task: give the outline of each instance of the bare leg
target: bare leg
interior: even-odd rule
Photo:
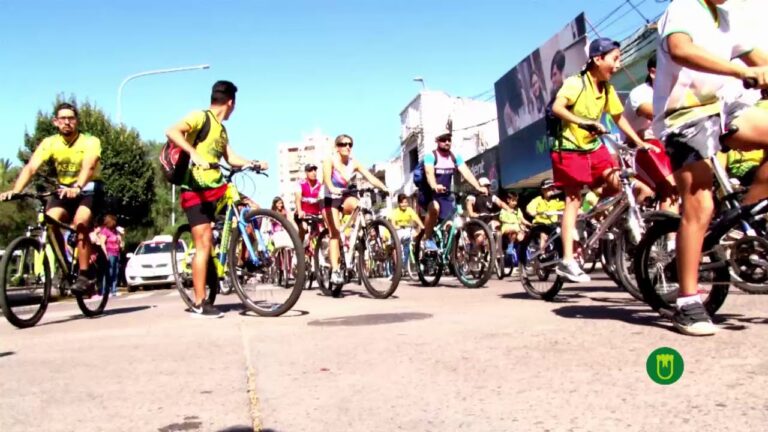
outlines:
[[[195,297],[194,301],[196,305],[200,305],[205,299],[205,292],[208,266],[208,262],[211,256],[213,237],[212,228],[210,223],[203,223],[191,227],[191,232],[196,251],[192,261],[192,276],[194,292]]]

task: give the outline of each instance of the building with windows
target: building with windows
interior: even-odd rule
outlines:
[[[322,160],[326,158],[330,153],[334,139],[318,130],[312,133],[305,135],[301,141],[293,143],[282,143],[278,145],[278,163],[279,193],[289,211],[294,211],[296,207],[294,200],[295,185],[299,180],[304,178],[304,166],[311,163],[319,167],[318,175],[320,179]]]

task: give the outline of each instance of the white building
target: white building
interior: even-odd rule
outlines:
[[[278,145],[278,159],[279,193],[290,212],[295,210],[294,196],[295,186],[298,181],[304,178],[304,166],[311,163],[317,165],[319,169],[318,173],[319,179],[321,174],[320,169],[322,160],[326,158],[330,153],[334,139],[318,130],[310,134],[305,135],[301,141],[294,143],[282,143]]]
[[[400,155],[390,162],[391,168],[399,168],[399,172],[390,174],[388,169],[387,184],[390,189],[409,194],[415,191],[412,179],[412,172],[426,153],[433,151],[436,147],[435,138],[447,131],[450,125],[453,134],[452,149],[455,154],[460,155],[466,160],[471,158],[498,144],[498,128],[495,101],[486,102],[469,98],[453,97],[441,91],[423,90],[415,97],[401,113]]]

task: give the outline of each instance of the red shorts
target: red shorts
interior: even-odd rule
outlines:
[[[604,182],[604,172],[618,166],[616,161],[605,145],[602,145],[592,152],[562,151],[557,151],[551,152],[551,158],[553,170],[553,178],[555,185],[562,188],[575,187],[579,188],[585,186],[592,188],[596,187]]]
[[[635,159],[635,170],[639,179],[650,187],[656,192],[663,195],[674,193],[675,187],[665,178],[673,173],[671,162],[662,143],[657,140],[647,140],[646,142],[655,146],[661,150],[659,153],[642,151],[637,152]]]
[[[201,191],[183,191],[180,196],[180,204],[182,209],[186,209],[205,203],[215,203],[227,192],[227,183],[218,187],[210,189],[206,189]]]

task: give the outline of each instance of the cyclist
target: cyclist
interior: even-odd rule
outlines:
[[[765,150],[759,149],[749,151],[731,150],[727,152],[718,152],[718,158],[721,164],[726,167],[726,170],[730,177],[738,179],[740,184],[745,187],[750,186],[753,182],[758,170],[765,158]]]
[[[488,224],[493,232],[498,231],[501,225],[496,214],[502,210],[511,211],[512,209],[496,195],[481,195],[477,197],[470,195],[465,199],[466,213],[467,216],[473,218],[479,218]],[[470,234],[475,238],[477,246],[482,246],[485,240],[481,229],[476,232]],[[491,184],[490,180],[486,177],[482,177],[478,179],[479,185],[487,189]]]
[[[101,144],[100,139],[79,131],[78,126],[79,121],[77,107],[68,103],[60,103],[55,107],[53,123],[58,129],[58,134],[45,138],[38,146],[20,173],[12,189],[0,195],[0,201],[10,200],[15,194],[21,193],[41,166],[49,160],[53,160],[59,191],[47,202],[45,214],[58,221],[72,224],[77,234],[79,276],[71,290],[89,297],[94,293],[96,277],[89,268],[89,260],[93,251],[93,246],[90,240],[94,212],[100,209],[103,196],[103,185],[101,181]]]
[[[556,141],[551,156],[555,183],[565,191],[566,203],[561,224],[562,228],[563,260],[557,265],[556,273],[562,277],[573,282],[586,282],[591,280],[574,259],[573,243],[577,216],[581,205],[581,191],[584,186],[595,187],[607,182],[614,191],[620,191],[620,185],[616,163],[609,151],[595,134],[584,129],[591,129],[595,132],[606,133],[607,129],[599,121],[606,111],[633,145],[655,151],[659,150],[647,144],[637,135],[623,115],[623,107],[614,88],[608,82],[620,66],[620,44],[607,38],[598,38],[590,44],[588,62],[581,74],[566,79],[554,102],[551,110],[563,123],[562,133]]]
[[[205,287],[208,262],[211,256],[213,240],[212,226],[216,216],[215,212],[218,201],[224,196],[228,187],[220,170],[211,166],[223,157],[230,166],[237,167],[255,166],[262,170],[267,170],[268,166],[265,162],[249,161],[237,155],[230,146],[226,129],[223,122],[229,119],[235,108],[237,87],[230,81],[217,81],[212,87],[209,110],[203,111],[196,111],[189,114],[182,120],[169,128],[166,132],[167,138],[190,155],[190,167],[181,187],[180,202],[189,222],[196,252],[192,260],[192,273],[195,306],[189,309],[192,317],[219,318],[224,315],[212,305],[205,302]],[[206,138],[195,147],[190,144],[202,128],[207,116],[210,122],[210,130]]]
[[[660,200],[660,209],[677,212],[677,201],[676,190],[670,161],[662,143],[655,137],[651,126],[653,118],[653,87],[656,74],[656,58],[655,54],[647,60],[647,70],[648,74],[644,83],[634,88],[630,93],[624,107],[624,113],[630,125],[646,142],[655,147],[659,151],[651,152],[637,152],[635,159],[635,163],[639,179],[657,193]],[[637,201],[642,202],[641,195],[646,195],[641,191]]]
[[[304,241],[308,228],[307,223],[300,220],[309,216],[321,216],[321,206],[320,202],[321,184],[317,178],[317,166],[314,164],[307,164],[304,168],[306,178],[298,182],[296,186],[295,193],[296,211],[294,215],[294,219],[298,227],[300,238]]]
[[[499,219],[501,226],[501,233],[508,239],[508,243],[512,243],[522,241],[527,227],[532,226],[524,217],[522,211],[518,206],[518,194],[514,192],[507,192],[507,209],[502,208],[500,212]]]
[[[436,251],[438,247],[432,238],[434,228],[436,224],[448,218],[454,213],[455,203],[450,194],[450,190],[453,179],[454,171],[458,169],[462,176],[480,193],[484,195],[488,194],[487,188],[481,186],[461,157],[453,154],[451,150],[452,142],[452,132],[446,132],[436,138],[437,149],[433,152],[427,153],[423,161],[426,180],[423,185],[419,187],[418,204],[426,212],[423,245],[425,251]]]
[[[712,335],[719,329],[712,323],[698,293],[698,276],[704,236],[712,216],[714,207],[712,194],[713,174],[707,159],[720,150],[722,138],[728,147],[739,150],[750,150],[768,147],[768,113],[739,101],[723,103],[718,94],[734,79],[754,79],[761,88],[768,88],[768,57],[765,52],[750,47],[748,41],[741,39],[728,13],[720,7],[725,0],[676,0],[670,4],[659,22],[660,48],[657,54],[658,65],[654,91],[654,132],[665,144],[673,166],[677,187],[682,199],[682,219],[677,237],[677,267],[680,285],[673,325],[681,333],[691,335]],[[768,168],[764,163],[758,171],[744,199],[745,205],[753,204],[768,195]],[[727,129],[733,128],[734,133],[723,135],[723,125]],[[743,64],[732,62],[734,58],[742,59]]]
[[[412,238],[412,229],[414,225],[423,231],[424,225],[418,215],[409,204],[408,197],[404,194],[399,194],[397,198],[398,205],[391,213],[389,217],[397,230],[403,249],[403,262],[406,267],[410,256],[410,245]]]
[[[385,185],[351,155],[354,143],[351,136],[343,134],[336,137],[335,142],[335,150],[330,158],[326,159],[323,163],[323,176],[324,190],[323,213],[326,225],[329,231],[329,256],[331,268],[331,284],[340,285],[344,283],[344,278],[340,270],[340,258],[341,252],[340,245],[341,235],[340,231],[341,221],[341,215],[351,215],[358,205],[358,200],[349,190],[352,178],[358,172],[375,187],[387,193],[390,193]]]
[[[526,207],[526,211],[532,218],[533,225],[552,225],[557,224],[559,219],[557,213],[563,211],[565,207],[565,202],[557,196],[558,192],[552,179],[543,179],[540,185],[541,194],[528,203]],[[541,232],[539,242],[540,247],[542,251],[546,243],[547,237],[545,233]]]

